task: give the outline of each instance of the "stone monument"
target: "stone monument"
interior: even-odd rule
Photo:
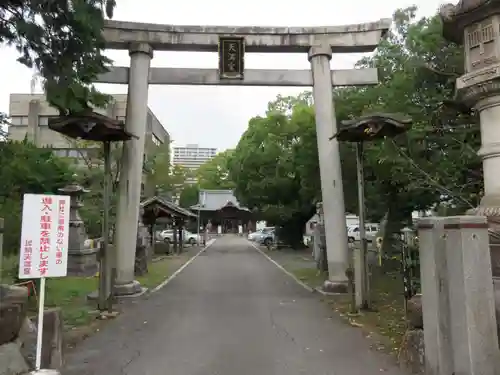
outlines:
[[[100,249],[85,246],[85,243],[88,238],[85,228],[78,211],[84,205],[81,201],[81,196],[89,191],[76,183],[73,183],[58,190],[61,194],[70,196],[70,210],[69,231],[68,254],[68,275],[77,276],[90,276],[95,275],[98,269],[98,261],[97,256]]]

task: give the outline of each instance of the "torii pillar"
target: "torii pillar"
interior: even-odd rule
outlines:
[[[345,215],[345,208],[339,148],[339,144],[336,138],[329,140],[337,131],[333,97],[333,88],[331,76],[330,61],[332,57],[332,49],[327,43],[311,47],[308,55],[311,66],[313,81],[313,93],[315,110],[317,141],[319,161],[322,197],[325,227],[329,280],[325,282],[324,289],[330,292],[347,292],[348,280],[346,273],[349,262],[349,253]]]
[[[117,218],[115,235],[116,267],[117,271],[114,291],[117,296],[124,295],[133,295],[141,292],[141,286],[134,276],[135,254],[136,250],[139,212],[143,166],[147,115],[149,75],[150,63],[153,56],[153,49],[147,44],[137,43],[130,46],[129,52],[131,60],[130,66],[125,129],[136,137],[124,143],[119,180]]]

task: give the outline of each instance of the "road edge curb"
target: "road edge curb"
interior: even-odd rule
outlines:
[[[308,291],[312,293],[318,292],[322,294],[324,293],[324,292],[317,289],[309,286],[295,276],[294,274],[287,270],[280,264],[273,259],[267,254],[259,248],[253,243],[247,240],[248,243],[263,256],[269,261],[273,264],[284,273],[291,278],[299,285],[301,286]]]
[[[197,253],[192,257],[171,275],[156,287],[150,290],[149,294],[152,294],[160,290],[168,284],[176,277],[186,268],[200,255],[216,242],[217,238],[212,238],[214,239],[209,240],[206,246],[203,248]]]

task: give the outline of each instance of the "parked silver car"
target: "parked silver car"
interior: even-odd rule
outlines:
[[[258,230],[254,232],[248,234],[247,239],[250,241],[255,241],[261,234],[262,236],[262,230]]]
[[[269,230],[264,232],[264,230],[257,238],[256,236],[255,242],[259,244],[260,245],[269,246],[273,244],[275,240],[275,228],[273,227]]]
[[[257,242],[261,241],[262,237],[266,237],[266,235],[274,231],[274,227],[265,227],[265,228],[257,230],[256,232],[251,233],[247,236],[248,240]]]
[[[190,231],[184,230],[183,231],[183,242],[189,244],[194,245],[198,243],[201,243],[201,236],[198,236],[198,234],[189,232]],[[163,241],[171,243],[174,242],[174,238],[173,231],[172,229],[168,229],[161,232],[161,236],[163,240]]]

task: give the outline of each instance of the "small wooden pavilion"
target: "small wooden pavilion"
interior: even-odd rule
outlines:
[[[185,224],[188,220],[196,220],[197,216],[193,213],[160,196],[154,196],[141,202],[141,208],[143,211],[143,223],[149,227],[152,250],[158,252],[169,252],[168,244],[156,244],[155,227],[157,220],[161,218],[166,218],[168,222],[174,229],[174,251],[177,253],[181,251],[183,242],[182,235]]]

